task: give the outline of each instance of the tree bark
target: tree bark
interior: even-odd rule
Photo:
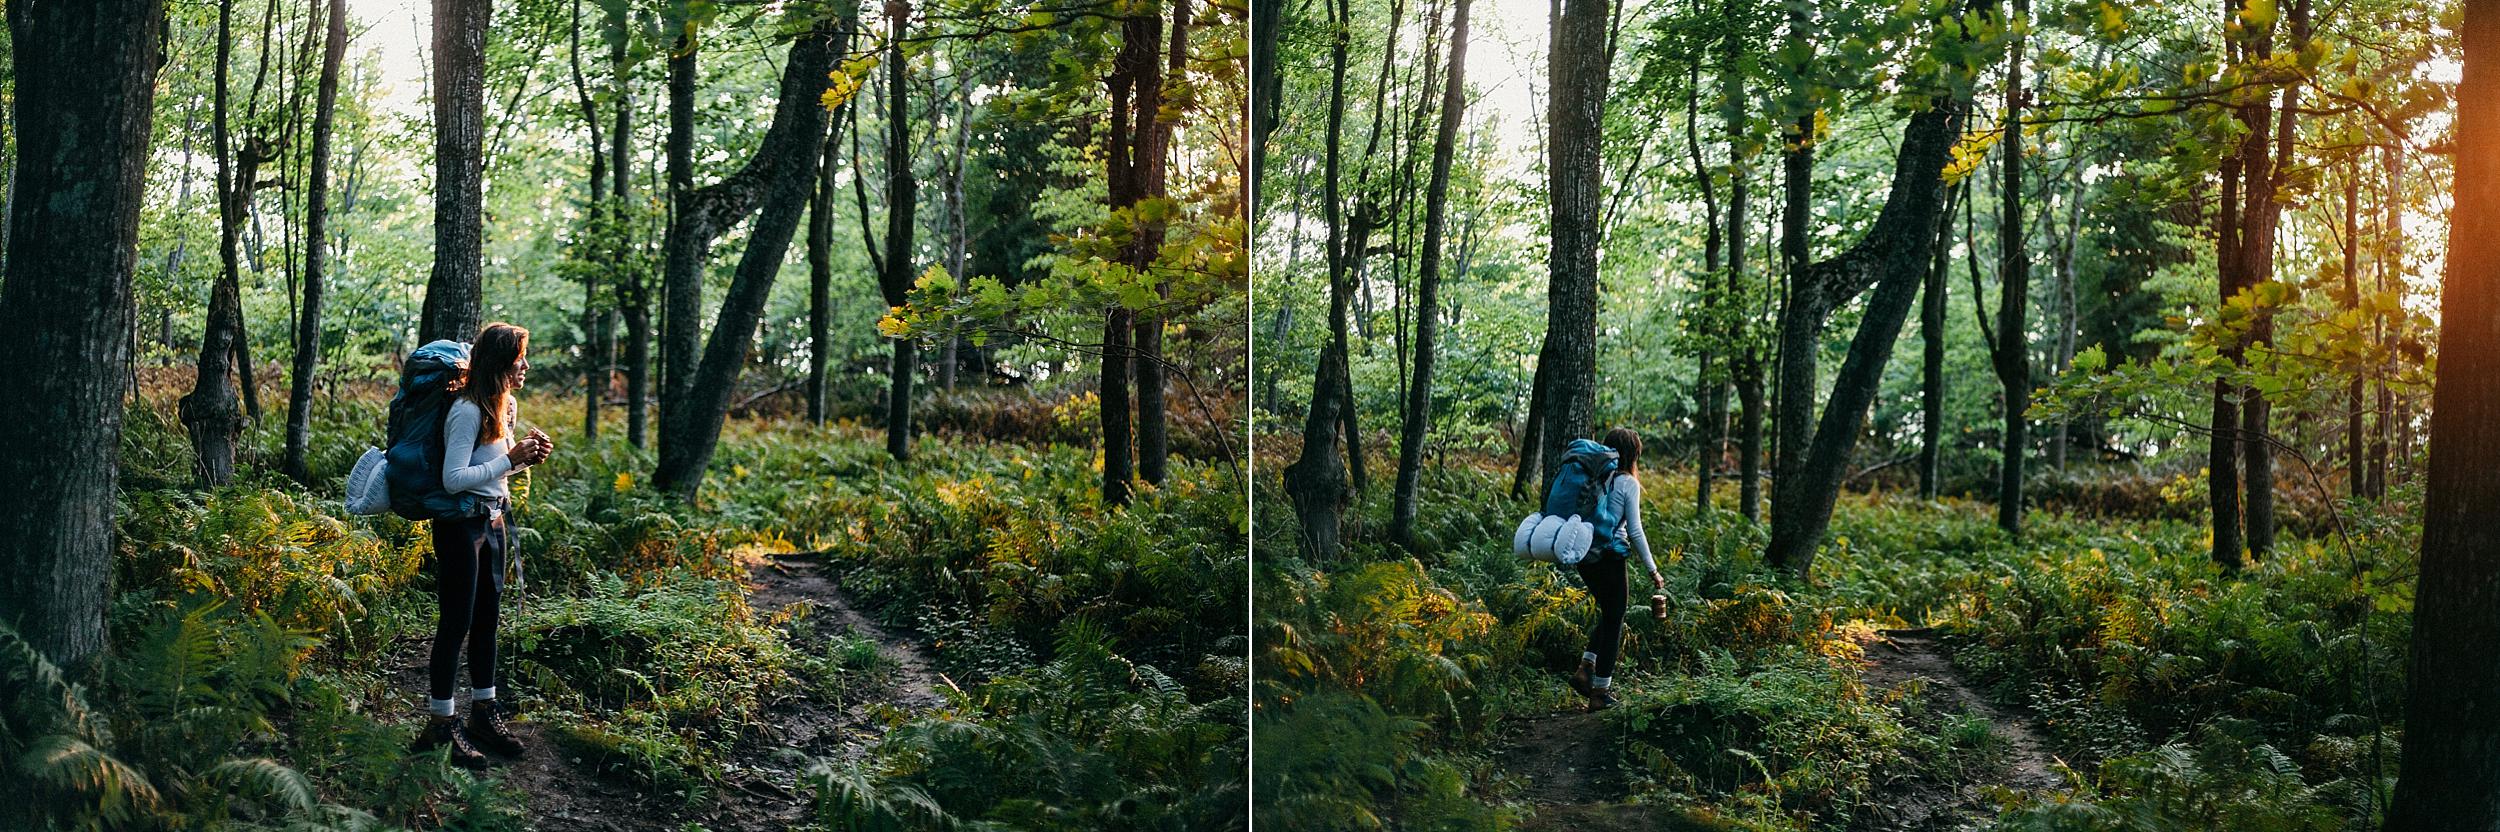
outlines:
[[[0,525],[0,619],[73,679],[91,679],[105,645],[104,611],[114,560],[117,457],[134,322],[132,284],[165,21],[163,0],[95,0],[7,4],[14,86],[15,172],[7,208],[6,279],[0,282],[0,353],[12,357],[0,367],[0,439],[16,450],[0,456],[0,471],[13,490],[10,522]]]
[[[2276,122],[2272,139],[2277,143],[2263,173],[2251,172],[2248,192],[2250,220],[2244,232],[2242,252],[2250,264],[2243,277],[2244,285],[2253,286],[2274,281],[2274,242],[2282,208],[2274,193],[2284,187],[2293,157],[2300,86],[2293,84],[2285,87],[2283,105],[2273,113]],[[2276,520],[2270,420],[2271,404],[2262,392],[2252,387],[2244,396],[2242,422],[2245,500],[2245,537],[2252,557],[2263,557],[2270,553],[2276,536]],[[2308,0],[2295,0],[2289,9],[2290,49],[2297,54],[2308,37]],[[2260,351],[2271,351],[2273,336],[2273,312],[2261,308],[2251,329],[2250,342]],[[2269,32],[2260,29],[2259,59],[2273,55]],[[2251,138],[2265,139],[2264,131],[2257,131]]]
[[[2226,378],[2216,380],[2210,414],[2207,471],[2212,537],[2211,557],[2225,574],[2235,573],[2241,567],[2244,548],[2240,493],[2238,386]],[[2216,261],[2219,302],[2225,304],[2241,289],[2240,230],[2240,191],[2246,172],[2249,140],[2263,145],[2264,123],[2257,122],[2253,136],[2225,155],[2219,165],[2220,195],[2217,205]],[[2222,346],[2222,356],[2228,365],[2238,366],[2243,353],[2236,341]],[[2220,6],[2227,31],[2240,4],[2226,0]],[[2239,51],[2235,42],[2226,49],[2236,58]]]
[[[1393,496],[1393,539],[1410,551],[1416,551],[1417,494],[1425,440],[1429,429],[1435,340],[1437,333],[1438,295],[1450,176],[1465,104],[1464,75],[1470,0],[1455,0],[1449,58],[1425,198],[1425,216],[1417,283],[1413,378],[1408,387],[1401,429],[1399,464]]]
[[[1551,236],[1546,354],[1540,365],[1550,364],[1546,379],[1541,479],[1550,481],[1562,462],[1565,444],[1592,432],[1594,414],[1596,323],[1602,185],[1602,122],[1610,70],[1606,46],[1612,9],[1611,0],[1558,0],[1551,33],[1548,160]]]
[[[435,195],[435,255],[421,316],[419,342],[443,339],[466,341],[474,338],[482,325],[482,231],[484,103],[484,51],[492,14],[491,0],[432,0],[432,30],[436,164]]]
[[[758,158],[775,157],[777,170],[719,311],[702,359],[687,383],[681,404],[662,419],[663,440],[653,484],[685,500],[693,499],[717,444],[733,391],[750,352],[755,331],[776,278],[816,184],[814,165],[825,147],[828,112],[819,103],[842,45],[837,45],[837,25],[822,21],[791,44],[773,120],[758,151]]]
[[[579,256],[602,260],[607,259],[601,252],[614,242],[608,237],[619,229],[602,228],[610,207],[606,198],[607,148],[601,140],[600,116],[581,65],[581,0],[573,0],[568,35],[568,61],[584,125],[589,135],[588,223],[583,235],[593,249]],[[599,336],[599,323],[604,317],[598,291],[599,282],[596,270],[583,271],[583,304],[580,325],[584,341],[582,349],[583,438],[586,443],[597,442],[600,406],[606,392],[607,377],[601,358],[602,340]]]
[[[2500,334],[2491,324],[2500,318],[2500,186],[2500,54],[2500,1],[2467,0],[2462,14],[2463,74],[2455,95],[2454,192],[2440,316],[2437,377],[2434,384],[2420,562],[2411,636],[2401,758],[2386,827],[2391,832],[2500,829],[2500,674],[2500,617],[2490,613],[2500,602],[2500,525],[2490,521],[2500,510]]]
[[[313,479],[306,460],[314,376],[319,352],[327,240],[329,175],[332,155],[331,144],[340,71],[347,41],[345,0],[328,0],[328,20],[311,139],[312,143],[305,208],[306,247],[296,352],[293,362],[284,464],[286,473],[309,486]]]
[[[1542,439],[1548,374],[1547,351],[1541,344],[1538,354],[1538,364],[1531,376],[1530,396],[1516,443],[1517,461],[1510,495],[1515,499],[1525,495],[1533,477],[1540,473],[1543,447]],[[1536,499],[1541,502],[1543,495],[1543,487],[1540,483]]]
[[[606,20],[615,112],[609,139],[610,196],[615,237],[614,262],[618,275],[616,305],[625,327],[625,357],[627,436],[632,447],[646,448],[649,412],[650,332],[648,277],[640,266],[630,261],[636,235],[631,234],[631,154],[633,102],[628,49],[630,22],[624,14],[610,14]]]

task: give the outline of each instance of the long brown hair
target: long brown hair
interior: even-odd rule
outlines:
[[[1636,432],[1626,427],[1616,427],[1606,434],[1601,443],[1618,453],[1618,472],[1624,474],[1632,474],[1636,472],[1638,459],[1642,449],[1642,443]]]
[[[504,419],[509,410],[512,378],[515,367],[526,352],[530,333],[521,326],[495,321],[484,327],[473,345],[465,384],[459,395],[481,408],[479,445],[504,439],[506,429]]]

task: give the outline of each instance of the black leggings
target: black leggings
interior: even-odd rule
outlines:
[[[504,582],[507,529],[501,517],[482,516],[433,520],[438,618],[429,665],[430,697],[443,701],[453,697],[462,641],[467,639],[472,688],[483,688],[495,685],[496,646],[495,637]]]
[[[1619,656],[1629,595],[1627,558],[1609,553],[1592,552],[1590,556],[1577,564],[1576,569],[1600,608],[1599,620],[1591,632],[1590,644],[1587,650],[1597,656],[1594,676],[1612,677]]]

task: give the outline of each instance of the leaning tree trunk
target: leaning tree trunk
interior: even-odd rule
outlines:
[[[1602,123],[1609,71],[1607,42],[1612,6],[1609,0],[1561,0],[1553,19],[1550,58],[1549,137],[1548,148],[1551,250],[1545,362],[1550,360],[1540,476],[1549,482],[1561,464],[1566,443],[1590,434],[1594,417],[1596,318],[1601,197]]]
[[[445,339],[464,341],[474,338],[482,325],[482,232],[484,101],[484,50],[492,12],[490,0],[432,0],[432,22],[436,171],[435,181],[434,260],[421,315],[419,341]]]
[[[220,221],[221,273],[212,283],[193,390],[181,399],[178,412],[195,449],[194,478],[202,487],[224,486],[233,476],[236,450],[244,420],[230,376],[241,317],[239,294],[240,241],[245,196],[257,174],[257,149],[234,149],[230,125],[231,2],[219,3],[212,127]]]
[[[1429,426],[1435,339],[1437,334],[1438,295],[1450,175],[1465,102],[1464,76],[1470,0],[1455,0],[1449,58],[1425,199],[1424,226],[1417,281],[1414,368],[1402,419],[1399,464],[1393,496],[1393,539],[1411,551],[1417,550],[1415,528],[1423,447]]]
[[[1789,314],[1811,323],[1810,330],[1819,331],[1832,312],[1872,285],[1874,290],[1823,411],[1786,482],[1779,482],[1767,559],[1799,578],[1807,577],[1837,501],[1848,460],[1879,387],[1897,337],[1930,266],[1930,253],[1943,219],[1942,170],[1961,131],[1967,101],[1938,98],[1931,109],[1912,116],[1905,127],[1888,197],[1875,223],[1858,242],[1836,257],[1810,265],[1794,281]],[[1801,395],[1812,396],[1810,383]]]
[[[771,289],[815,187],[815,165],[825,145],[828,114],[820,102],[840,49],[833,24],[821,23],[791,45],[772,123],[756,153],[773,157],[777,175],[770,182],[759,214],[720,309],[702,359],[687,384],[681,402],[662,423],[663,441],[654,484],[688,502],[694,498],[714,450]]]
[[[114,555],[117,457],[134,322],[132,283],[165,21],[163,0],[8,3],[16,128],[13,185],[7,210],[6,279],[0,282],[0,356],[0,390],[0,440],[14,451],[0,455],[0,476],[12,485],[10,520],[0,530],[0,624],[13,628],[39,653],[75,679],[90,679],[105,645],[104,610]]]
[[[2391,832],[2500,829],[2500,696],[2500,663],[2491,659],[2500,649],[2500,561],[2500,525],[2490,521],[2500,510],[2500,327],[2500,183],[2500,54],[2500,0],[2466,0],[2462,18],[2463,76],[2455,97],[2453,201],[2441,309],[2418,583],[2412,624],[2401,758],[2386,828]]]
[[[297,347],[293,362],[284,467],[289,476],[309,485],[312,479],[306,459],[313,383],[320,343],[324,271],[327,254],[328,192],[332,133],[340,70],[347,42],[345,0],[328,0],[328,21],[313,125],[309,177],[305,204],[306,240],[302,308],[298,323]]]

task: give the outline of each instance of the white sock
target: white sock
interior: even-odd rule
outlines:
[[[455,712],[454,701],[450,699],[437,699],[428,697],[428,710],[432,715],[442,717],[452,716]]]
[[[473,688],[471,692],[470,698],[472,702],[489,701],[494,700],[496,693],[494,685],[480,688]]]
[[[1592,652],[1585,651],[1582,655],[1582,662],[1593,663],[1597,660],[1597,656]]]
[[[1598,676],[1592,678],[1591,683],[1592,687],[1598,689],[1608,689],[1611,685],[1611,677],[1607,676]]]

